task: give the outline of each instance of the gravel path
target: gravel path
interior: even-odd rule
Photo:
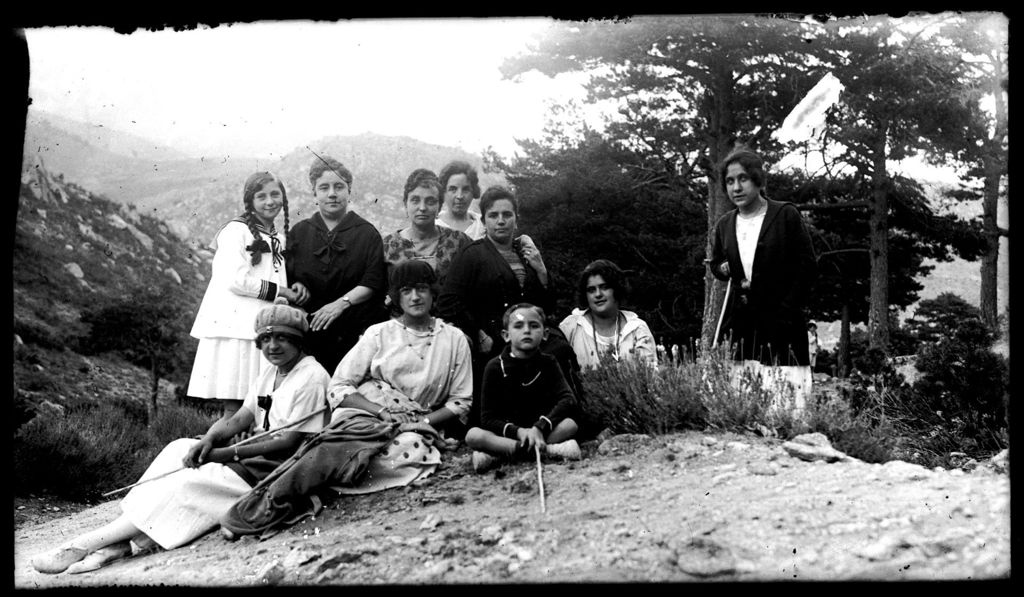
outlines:
[[[424,584],[830,580],[936,580],[1009,579],[1010,573],[1010,485],[1005,462],[984,463],[973,470],[930,470],[900,461],[867,465],[809,440],[801,445],[819,448],[817,456],[778,440],[746,435],[687,432],[656,437],[623,435],[585,444],[582,462],[545,462],[546,513],[542,513],[534,464],[512,464],[483,475],[473,475],[467,449],[446,453],[444,466],[423,485],[370,495],[330,499],[324,511],[262,541],[249,536],[231,544],[215,532],[177,550],[132,557],[89,574],[37,574],[28,563],[31,555],[117,515],[116,501],[38,523],[24,515],[15,531],[14,588],[87,587],[137,585],[222,586],[353,584]]]

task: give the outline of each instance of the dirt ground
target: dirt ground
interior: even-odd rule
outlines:
[[[473,473],[467,448],[445,453],[443,466],[422,485],[362,496],[330,498],[323,511],[263,540],[248,536],[232,543],[215,531],[182,548],[132,557],[91,573],[47,575],[32,570],[30,556],[117,516],[117,500],[79,510],[72,505],[40,507],[40,501],[15,503],[14,588],[133,586],[388,585],[753,581],[1010,579],[1010,483],[1006,470],[984,462],[972,470],[930,470],[901,461],[885,463],[805,461],[790,454],[780,440],[748,435],[689,432],[654,437],[623,435],[583,444],[584,459],[577,462],[544,462],[545,509],[543,513],[534,463],[511,464],[479,476]]]

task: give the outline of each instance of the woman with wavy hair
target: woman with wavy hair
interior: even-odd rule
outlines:
[[[437,225],[437,214],[444,204],[444,197],[441,184],[436,174],[430,170],[421,168],[413,171],[407,179],[403,194],[403,202],[410,225],[383,237],[384,257],[390,271],[399,263],[408,260],[424,261],[434,269],[439,284],[443,284],[452,259],[461,248],[472,241],[464,232]]]
[[[215,238],[211,278],[191,329],[191,335],[200,340],[190,377],[187,395],[196,398],[220,401],[226,419],[239,408],[253,380],[269,365],[253,342],[255,335],[251,324],[261,308],[271,304],[279,296],[295,304],[301,304],[300,294],[288,286],[284,257],[284,244],[288,229],[287,195],[282,181],[269,172],[256,172],[248,177],[243,188],[243,212],[220,228]],[[284,234],[275,229],[275,218],[284,211]]]
[[[382,239],[377,229],[350,207],[353,175],[342,163],[331,157],[317,155],[310,167],[308,176],[318,211],[308,218],[296,224],[288,235],[287,273],[306,302],[302,305],[310,314],[310,333],[307,342],[310,352],[330,373],[353,346],[367,326],[386,318],[382,300],[386,287],[386,271],[382,249]]]

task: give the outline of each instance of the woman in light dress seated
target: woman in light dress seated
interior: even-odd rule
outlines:
[[[391,274],[389,295],[397,316],[385,322],[371,325],[339,364],[329,384],[327,398],[333,410],[329,426],[303,445],[298,453],[233,506],[221,522],[227,537],[266,532],[312,509],[316,512],[319,490],[330,489],[342,494],[363,494],[415,483],[432,474],[441,462],[440,446],[451,429],[464,426],[472,401],[471,355],[468,341],[463,331],[430,314],[437,291],[434,270],[424,261],[412,260],[396,264]]]
[[[202,439],[181,438],[167,445],[120,503],[122,514],[114,521],[79,536],[30,560],[34,568],[42,573],[78,573],[94,570],[133,553],[132,542],[139,552],[155,548],[174,549],[188,543],[217,527],[220,518],[232,504],[289,457],[305,438],[320,431],[327,419],[326,391],[330,376],[314,358],[304,353],[302,339],[308,328],[305,312],[281,303],[259,310],[255,321],[256,344],[271,364],[251,385],[241,407],[229,418],[216,421]],[[255,423],[263,441],[248,441],[243,445],[225,446],[229,439]]]

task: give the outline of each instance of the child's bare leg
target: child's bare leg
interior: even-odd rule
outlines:
[[[497,456],[506,456],[510,457],[514,455],[518,446],[518,441],[508,438],[501,437],[490,431],[477,427],[473,427],[467,433],[465,439],[467,445],[474,450],[488,453]]]
[[[559,443],[575,437],[578,432],[579,428],[576,422],[570,418],[566,418],[559,422],[559,424],[551,431],[546,440],[547,444]]]

